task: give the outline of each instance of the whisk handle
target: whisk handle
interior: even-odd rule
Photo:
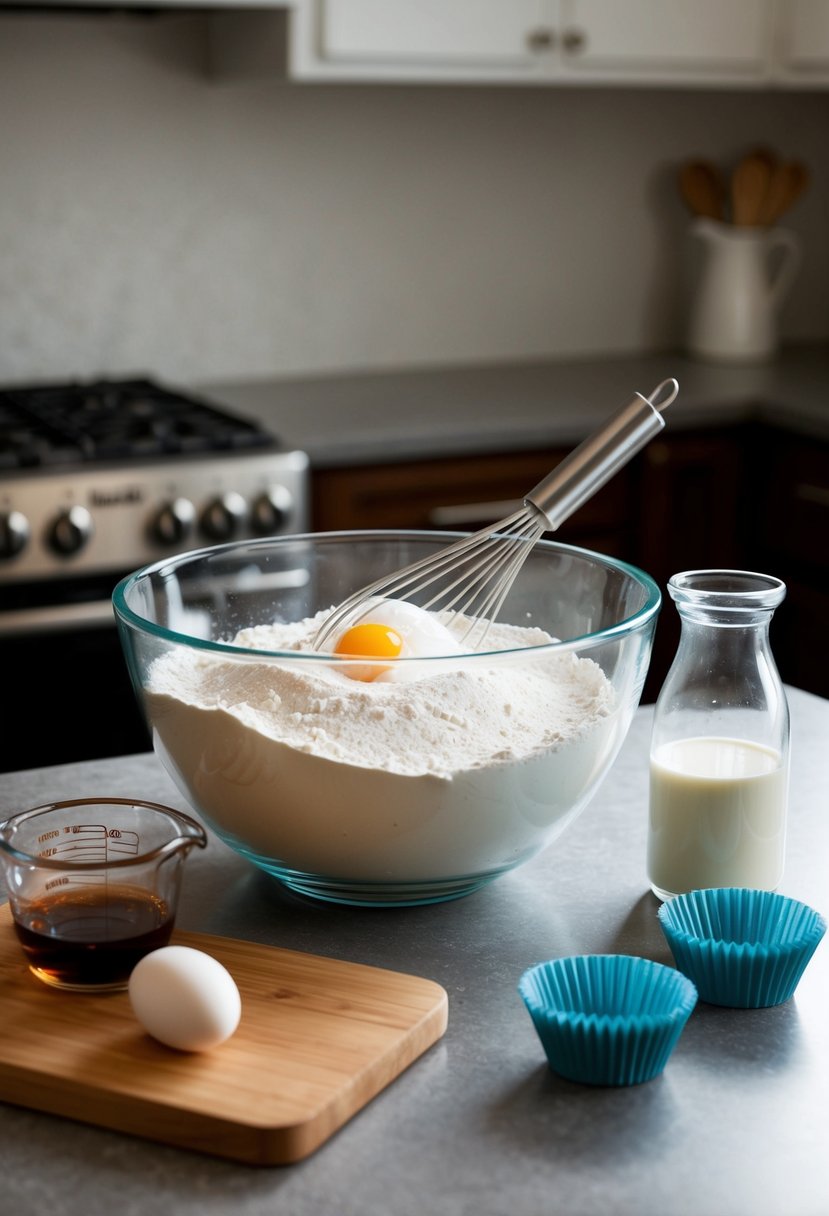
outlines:
[[[678,382],[670,378],[657,386],[647,398],[637,393],[597,430],[570,453],[558,466],[526,495],[524,502],[540,511],[552,530],[556,529],[608,481],[666,425],[662,413],[678,394]]]

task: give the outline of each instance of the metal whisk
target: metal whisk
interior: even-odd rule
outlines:
[[[365,618],[378,598],[407,599],[430,611],[461,614],[470,621],[462,641],[472,650],[480,647],[529,553],[545,531],[556,529],[665,427],[662,412],[675,400],[679,387],[676,379],[667,379],[657,386],[647,398],[637,393],[526,495],[523,507],[499,522],[455,542],[436,553],[373,582],[342,601],[325,619],[314,638],[314,649],[321,650],[344,627]]]

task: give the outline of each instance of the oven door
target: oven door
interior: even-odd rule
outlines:
[[[151,739],[133,693],[120,647],[110,596],[121,575],[102,578],[56,580],[45,583],[0,587],[0,667],[4,697],[4,722],[0,740],[0,771],[4,772],[148,751]]]

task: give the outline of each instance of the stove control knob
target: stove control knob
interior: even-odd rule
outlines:
[[[151,521],[150,530],[153,539],[165,546],[175,545],[185,540],[191,533],[195,525],[196,511],[189,499],[182,497],[176,497],[162,506]]]
[[[7,559],[17,556],[27,545],[30,533],[29,521],[22,512],[13,509],[6,512],[0,512],[0,559]]]
[[[48,542],[53,551],[64,556],[71,556],[81,551],[90,540],[94,532],[92,516],[84,506],[74,505],[59,514],[52,525],[48,535]]]
[[[273,485],[255,499],[252,506],[252,526],[257,533],[264,535],[276,533],[286,527],[292,515],[293,499],[289,490],[283,485]]]
[[[241,530],[247,519],[247,506],[243,496],[233,491],[228,491],[210,501],[203,510],[200,519],[201,529],[208,538],[217,541],[226,541],[231,539]]]

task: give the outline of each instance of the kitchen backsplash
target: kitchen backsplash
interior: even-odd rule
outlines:
[[[781,320],[784,341],[829,340],[829,93],[475,87],[293,86],[270,81],[229,85],[209,77],[205,16],[3,14],[0,23],[0,381],[146,370],[175,381],[245,378],[341,369],[634,352],[681,343],[689,265],[688,217],[676,191],[676,166],[695,153],[725,161],[761,141],[809,163],[812,185],[788,220],[802,240],[805,259]]]

